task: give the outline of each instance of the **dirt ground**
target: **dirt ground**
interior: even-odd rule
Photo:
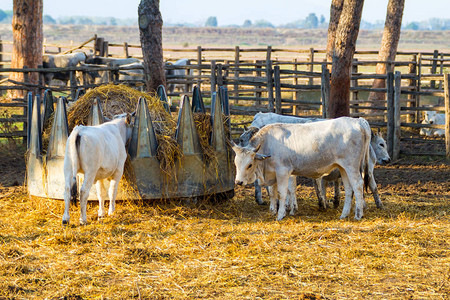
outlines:
[[[29,197],[23,185],[25,172],[24,152],[17,150],[0,152],[0,299],[132,299],[227,299],[448,299],[450,295],[450,230],[448,214],[450,197],[450,162],[442,158],[419,157],[405,158],[386,166],[376,166],[375,175],[385,209],[376,209],[370,195],[367,202],[369,207],[361,221],[356,222],[350,217],[346,220],[339,220],[340,208],[319,212],[311,180],[303,179],[297,189],[299,208],[296,214],[278,222],[268,211],[268,205],[258,206],[253,199],[253,189],[238,187],[234,198],[218,203],[185,204],[174,201],[144,203],[118,202],[115,214],[102,219],[97,219],[97,203],[88,204],[88,226],[78,226],[79,207],[71,207],[71,226],[61,226],[63,201]]]

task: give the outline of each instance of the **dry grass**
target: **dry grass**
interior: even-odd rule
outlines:
[[[385,205],[385,210],[377,210],[371,198],[363,221],[339,220],[340,210],[318,211],[312,187],[298,187],[299,209],[297,215],[277,223],[268,212],[268,206],[259,206],[253,201],[251,189],[239,189],[232,200],[212,205],[206,202],[190,205],[174,202],[157,202],[146,204],[119,202],[114,216],[97,221],[97,205],[91,202],[88,207],[88,226],[61,227],[63,202],[54,200],[29,198],[22,188],[1,188],[0,207],[0,296],[24,298],[47,298],[69,296],[83,298],[140,298],[293,299],[349,299],[448,299],[450,294],[450,251],[449,192],[431,195],[411,186],[406,193],[389,186],[380,188]],[[79,216],[79,208],[71,207],[71,214],[75,224]],[[449,170],[440,166],[445,175]],[[386,173],[397,169],[387,168]]]

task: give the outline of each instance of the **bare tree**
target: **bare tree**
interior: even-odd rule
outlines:
[[[389,0],[388,4],[384,30],[381,45],[378,56],[378,60],[379,62],[376,67],[376,74],[385,74],[388,72],[392,72],[394,66],[384,62],[389,61],[394,61],[396,56],[401,30],[401,26],[404,7],[405,0]],[[369,95],[369,100],[385,100],[385,93],[381,92],[371,92]],[[372,86],[374,88],[384,88],[386,87],[384,79],[375,79]]]
[[[326,58],[328,63],[332,63],[332,59],[334,50],[336,34],[337,29],[344,2],[344,0],[332,0],[330,12],[330,18],[328,30],[327,41]],[[331,72],[331,64],[328,64],[328,68]]]
[[[42,65],[43,45],[43,0],[13,0],[13,17],[12,21],[13,41],[13,46],[11,64],[11,68],[22,68],[25,66],[31,68],[36,68],[40,65]],[[10,74],[10,79],[21,82],[24,81],[24,73],[13,73]],[[32,73],[29,77],[29,83],[38,83],[38,73]],[[9,94],[12,97],[23,97],[23,90],[17,90]]]
[[[164,85],[166,84],[163,59],[162,36],[162,28],[163,22],[159,7],[159,0],[141,0],[138,9],[139,21],[140,37],[144,61],[144,68],[146,76],[146,87],[147,91],[154,92],[160,84]]]
[[[345,0],[337,29],[332,60],[332,66],[330,90],[330,99],[328,107],[327,116],[333,118],[349,115],[350,81],[350,69],[353,58],[355,47],[360,25],[362,11],[364,0]]]

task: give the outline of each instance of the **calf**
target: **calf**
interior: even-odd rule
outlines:
[[[439,125],[445,125],[445,115],[436,111],[425,111],[424,114],[424,120],[420,123],[422,124]],[[421,128],[419,133],[420,135],[431,136],[444,136],[445,134],[445,130],[443,129],[427,128]]]
[[[273,186],[274,191],[271,196],[270,212],[276,213],[276,195],[278,194],[280,204],[278,210],[277,220],[281,220],[286,215],[286,199],[288,188],[289,175],[295,175],[316,178],[320,178],[331,173],[336,167],[340,170],[345,189],[345,202],[341,218],[345,218],[350,214],[352,194],[354,194],[356,204],[355,219],[359,220],[363,215],[363,190],[362,167],[368,168],[369,148],[371,133],[369,124],[362,118],[356,119],[344,117],[336,119],[302,124],[271,124],[264,127],[255,134],[249,141],[249,145],[245,147],[234,145],[236,172],[236,185],[253,183],[257,178],[263,184]]]
[[[87,219],[86,212],[87,200],[91,187],[95,182],[99,201],[98,217],[104,217],[104,202],[106,194],[104,183],[106,180],[110,181],[108,194],[110,201],[108,214],[111,215],[115,209],[115,201],[117,193],[118,185],[123,173],[124,165],[127,155],[125,145],[127,141],[131,136],[131,128],[128,127],[129,119],[126,115],[120,115],[111,121],[95,126],[75,126],[67,141],[64,162],[65,190],[64,194],[65,208],[62,223],[69,224],[70,217],[69,213],[70,201],[76,202],[77,193],[76,178],[77,174],[84,174],[84,178],[83,183],[80,189],[80,224],[87,224]]]

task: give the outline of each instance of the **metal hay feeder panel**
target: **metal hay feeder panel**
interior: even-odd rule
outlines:
[[[210,143],[218,162],[214,166],[209,162],[204,160],[197,131],[194,123],[193,112],[205,112],[204,106],[200,92],[196,86],[191,106],[188,96],[184,96],[180,104],[176,133],[176,141],[180,145],[183,155],[175,163],[175,174],[176,182],[166,178],[160,168],[160,163],[156,157],[157,141],[147,104],[144,98],[139,99],[131,138],[127,150],[130,156],[136,179],[136,183],[140,196],[144,199],[161,199],[186,198],[219,195],[228,198],[234,196],[234,180],[235,172],[232,151],[226,142],[227,138],[222,115],[224,111],[228,111],[228,100],[226,88],[221,92],[219,98],[215,92],[211,100],[211,123],[212,131]],[[47,152],[43,155],[42,148],[42,124],[46,121],[41,121],[40,102],[39,95],[33,98],[30,92],[28,96],[29,113],[29,125],[27,161],[27,187],[29,195],[59,199],[64,199],[64,159],[66,143],[69,133],[65,98],[61,97],[57,101]],[[95,100],[90,113],[88,125],[102,124],[103,120],[100,103]],[[95,185],[91,189],[89,199],[93,200],[97,199]],[[158,89],[158,94],[163,101],[167,101],[164,90]],[[126,199],[119,186],[118,199]],[[45,105],[43,115],[48,115],[45,111],[49,105]],[[44,99],[44,103],[49,103],[49,99]],[[52,97],[46,93],[45,97]],[[168,109],[168,105],[163,106]]]

